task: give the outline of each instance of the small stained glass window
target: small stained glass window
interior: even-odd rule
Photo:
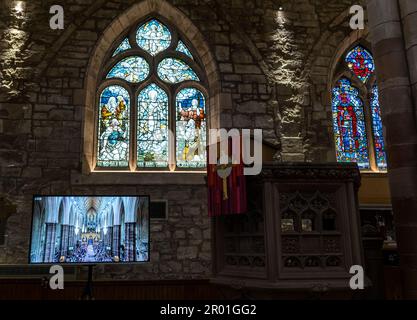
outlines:
[[[378,86],[374,85],[372,89],[371,101],[372,123],[373,134],[377,165],[380,169],[384,170],[387,168],[387,164],[384,139],[383,128],[379,99]]]
[[[179,39],[178,44],[176,50],[177,51],[183,53],[192,59],[193,59],[193,57],[191,53],[185,44],[180,40]]]
[[[206,165],[206,118],[205,99],[202,93],[198,90],[194,88],[184,88],[178,94],[176,100],[176,110],[177,114],[176,129],[176,150],[177,166],[179,167],[198,168],[204,168]]]
[[[332,90],[332,98],[333,122],[335,138],[337,158],[338,162],[357,162],[360,169],[379,171],[385,171],[387,168],[387,160],[378,92],[378,87],[373,76],[375,72],[375,63],[372,54],[361,45],[357,45],[348,51],[345,58],[346,63],[345,68],[352,72],[352,77],[340,79]],[[357,77],[364,85],[359,88],[353,86],[351,81],[356,81]]]
[[[191,67],[181,60],[172,58],[164,58],[160,63],[158,67],[158,76],[164,81],[170,83],[178,83],[189,80],[199,81],[198,77]]]
[[[333,115],[333,120],[337,158],[338,162],[357,162],[360,169],[369,169],[369,161],[363,104],[359,96],[358,90],[352,86],[350,81],[346,78],[341,78],[337,83],[333,91],[333,99],[332,103]]]
[[[167,27],[157,20],[153,19],[144,24],[139,28],[137,32],[136,39],[139,47],[146,51],[153,56],[165,50],[170,46],[172,37],[170,32]]]
[[[128,91],[122,87],[114,85],[104,89],[100,97],[99,123],[98,134],[97,167],[128,167],[129,153],[130,103],[130,99]]]
[[[361,46],[357,46],[348,53],[346,57],[346,62],[350,70],[365,84],[371,76],[375,70],[375,66],[373,58],[371,54],[365,49]]]
[[[168,163],[168,96],[165,91],[155,84],[151,84],[139,93],[138,102],[138,128],[137,132],[138,154],[138,167],[152,168],[161,167],[167,167]]]
[[[144,80],[148,77],[150,71],[148,63],[143,58],[134,56],[132,57],[128,57],[117,63],[110,71],[107,76],[108,79],[114,78],[118,78],[134,83],[138,83]]]
[[[131,49],[131,46],[129,41],[127,37],[126,39],[123,40],[121,44],[117,47],[112,56],[114,57],[114,56],[118,55],[118,54],[128,50]]]

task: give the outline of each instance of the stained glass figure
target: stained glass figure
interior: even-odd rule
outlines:
[[[164,51],[170,46],[171,42],[171,34],[166,26],[161,23],[156,19],[152,19],[141,26],[139,28],[136,35],[136,40],[139,47],[146,51],[153,56],[156,56],[160,52]]]
[[[387,162],[385,148],[382,120],[380,106],[379,101],[379,97],[378,86],[374,85],[372,89],[371,100],[372,125],[374,142],[376,158],[378,168],[384,170],[387,168]]]
[[[360,46],[357,46],[348,53],[345,59],[349,69],[365,84],[375,70],[375,66],[373,58],[371,54],[367,50]]]
[[[138,119],[137,142],[137,152],[138,159],[137,161],[138,167],[145,167],[149,168],[164,167],[168,167],[168,96],[165,91],[155,84],[151,84],[141,91],[138,98]]]
[[[118,54],[128,50],[131,49],[131,46],[129,41],[127,37],[126,39],[123,40],[121,44],[117,47],[112,56],[114,57],[115,56]]]
[[[138,83],[146,79],[149,74],[149,64],[143,58],[135,56],[131,56],[133,57],[128,57],[122,60],[115,65],[110,71],[107,76],[108,79],[113,78],[118,78],[123,79],[129,82]]]
[[[180,40],[179,39],[178,44],[176,50],[177,51],[183,53],[192,59],[193,59],[193,57],[191,53],[185,44]]]
[[[199,81],[198,77],[191,67],[181,60],[172,58],[167,58],[162,60],[158,66],[158,76],[164,81],[171,83],[178,83],[189,80]]]
[[[177,114],[176,129],[176,153],[177,167],[182,168],[202,168],[206,167],[206,131],[207,129],[206,120],[205,99],[202,93],[198,90],[194,88],[185,88],[180,91],[176,98],[176,110]]]
[[[115,85],[107,87],[101,94],[100,99],[98,134],[97,167],[128,167],[129,151],[129,125],[130,103],[130,99],[128,91],[120,86]]]
[[[337,83],[333,91],[332,110],[333,108],[333,121],[336,147],[337,159],[340,162],[356,162],[361,169],[365,169],[369,168],[369,158],[367,144],[363,104],[359,96],[358,90],[352,86],[350,81],[345,78],[341,78]]]

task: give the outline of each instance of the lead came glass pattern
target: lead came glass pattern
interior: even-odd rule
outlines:
[[[333,99],[332,103],[333,115],[333,120],[337,158],[338,162],[357,162],[361,169],[369,169],[369,158],[367,144],[363,104],[359,96],[358,90],[352,86],[350,81],[344,77],[337,82],[336,86],[333,90]]]
[[[181,60],[172,58],[164,58],[158,66],[158,76],[164,81],[170,83],[178,83],[189,80],[199,81],[198,77],[191,67]]]
[[[100,97],[100,104],[98,130],[98,134],[97,167],[127,167],[129,158],[129,129],[130,99],[128,91],[122,87],[117,85],[107,87],[102,93]]]
[[[176,99],[176,111],[177,115],[176,128],[176,154],[177,166],[181,168],[202,168],[206,167],[206,131],[207,129],[206,118],[205,99],[202,93],[198,90],[194,88],[186,88],[179,92]]]
[[[160,88],[155,84],[151,84],[140,92],[138,99],[138,130],[137,134],[138,154],[138,167],[154,168],[161,167],[167,167],[168,163],[168,95]]]
[[[357,46],[348,53],[346,57],[346,62],[350,70],[364,83],[368,82],[367,81],[375,71],[375,66],[373,58],[371,54],[367,50],[360,46]]]
[[[170,94],[177,88],[172,85],[187,81],[201,81],[193,67],[198,62],[191,62],[188,58],[194,60],[193,54],[183,40],[173,43],[179,36],[173,33],[162,23],[154,18],[140,25],[136,30],[135,40],[124,38],[111,55],[119,60],[110,67],[105,80],[118,79],[125,81],[123,87],[112,82],[103,90],[99,100],[99,123],[97,131],[97,168],[122,168],[127,169],[135,160],[138,170],[153,169],[172,169],[170,162],[171,158],[176,168],[206,168],[206,152],[205,148],[207,131],[205,98],[197,88],[187,87],[171,98]],[[156,76],[167,84],[164,90],[152,80]],[[127,52],[138,52],[138,48],[143,49],[142,54],[125,56]],[[154,57],[163,52],[165,57],[160,60]],[[189,57],[176,58],[180,53]],[[130,134],[131,126],[136,133]],[[130,95],[135,96],[132,104]],[[171,107],[171,100],[176,104]],[[134,118],[130,120],[130,112]],[[170,139],[171,131],[174,136]]]
[[[112,56],[114,57],[114,56],[118,55],[118,54],[128,50],[131,49],[131,46],[129,42],[128,38],[127,38],[123,40],[121,44],[117,47]]]
[[[192,59],[193,59],[193,57],[191,53],[184,43],[180,40],[179,39],[178,44],[176,50],[177,51],[183,53]]]
[[[138,30],[136,36],[136,40],[139,47],[146,51],[153,56],[155,56],[159,53],[165,50],[170,46],[171,42],[171,34],[166,26],[161,23],[156,19],[152,19],[141,26]]]
[[[372,89],[371,101],[372,125],[374,142],[376,158],[378,168],[384,170],[387,168],[387,163],[384,140],[382,119],[379,101],[379,97],[378,86],[374,85]]]
[[[128,57],[122,60],[115,65],[108,74],[107,77],[109,79],[113,78],[117,78],[125,80],[132,83],[138,83],[144,80],[148,77],[150,71],[148,63],[141,57],[134,56],[132,57]]]

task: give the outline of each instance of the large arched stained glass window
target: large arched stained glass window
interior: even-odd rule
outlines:
[[[176,31],[154,17],[140,24],[130,31],[130,36],[126,35],[120,43],[115,43],[103,72],[101,88],[104,88],[98,98],[99,102],[97,134],[98,139],[96,161],[96,168],[130,170],[173,170],[177,168],[182,170],[206,168],[206,146],[207,124],[206,98],[203,92],[206,84],[199,59],[193,54],[192,46]]]
[[[358,96],[358,90],[352,86],[350,81],[345,78],[341,78],[333,90],[333,120],[336,144],[337,160],[340,162],[357,162],[360,168],[369,168],[369,161],[367,143],[365,124],[363,104],[361,100]]]
[[[360,45],[358,45],[349,50],[345,57],[345,66],[346,70],[342,70],[342,75],[336,83],[333,89],[332,98],[333,121],[337,160],[340,162],[356,162],[361,169],[382,170],[386,170],[387,166],[383,128],[378,91],[378,86],[376,85],[374,60],[371,53]]]

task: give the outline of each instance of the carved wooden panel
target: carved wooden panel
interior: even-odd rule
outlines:
[[[285,192],[279,193],[279,200],[281,220],[281,232],[282,260],[285,268],[298,269],[312,268],[321,269],[326,269],[326,267],[340,267],[342,262],[343,256],[340,250],[341,243],[340,232],[337,227],[337,215],[335,207],[335,198],[333,193],[328,193],[317,191],[313,193],[297,191],[293,192]]]
[[[248,190],[252,195],[248,200],[248,213],[244,215],[233,215],[216,218],[218,227],[222,229],[222,239],[224,239],[224,243],[220,243],[221,257],[218,261],[218,267],[222,270],[221,274],[242,274],[256,278],[260,278],[265,277],[266,269],[265,235],[264,228],[264,214],[262,208],[262,193],[256,192],[249,185]]]
[[[219,217],[214,219],[214,282],[238,287],[285,288],[302,288],[312,290],[316,288],[349,288],[349,270],[352,265],[363,265],[357,199],[357,191],[360,179],[359,171],[355,165],[344,164],[330,165],[288,164],[264,166],[262,173],[255,177],[248,177],[248,203],[249,211],[246,215]]]

